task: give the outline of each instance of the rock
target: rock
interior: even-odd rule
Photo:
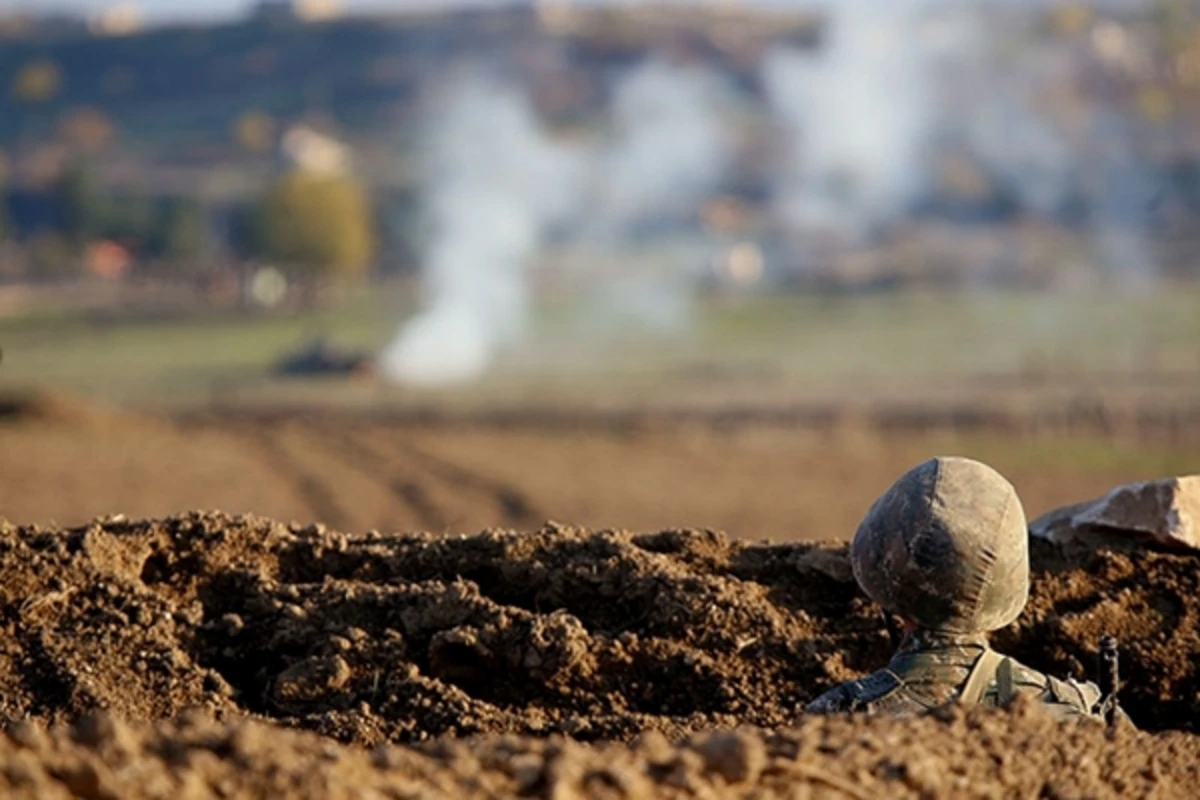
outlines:
[[[1173,549],[1187,549],[1200,551],[1200,475],[1192,475],[1121,486],[1095,500],[1052,511],[1033,521],[1029,527],[1031,536],[1062,544],[1078,542],[1095,545],[1112,544],[1124,539],[1139,543],[1149,542]]]

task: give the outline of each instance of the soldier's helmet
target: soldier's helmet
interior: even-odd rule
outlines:
[[[1029,568],[1027,525],[1023,509],[1013,486],[992,468],[968,458],[948,457],[931,459],[910,470],[874,503],[857,531],[851,550],[854,575],[862,589],[885,609],[924,628],[957,633],[993,631],[1015,620],[1028,600]]]

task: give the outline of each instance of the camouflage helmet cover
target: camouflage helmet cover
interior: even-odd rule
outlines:
[[[862,589],[885,609],[925,628],[953,632],[992,631],[1014,621],[1028,600],[1029,566],[1027,527],[1023,509],[1013,486],[992,468],[971,459],[948,457],[931,459],[910,470],[873,504],[857,531],[851,550],[854,575]]]

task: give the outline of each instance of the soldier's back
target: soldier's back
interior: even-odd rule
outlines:
[[[1060,716],[1097,716],[1101,693],[1093,683],[1053,678],[1023,665],[1011,658],[986,649],[964,665],[943,653],[899,653],[887,667],[861,679],[840,684],[812,701],[805,709],[806,713],[871,713],[901,716],[925,712],[951,702],[997,707],[1006,706],[1018,695],[1025,695],[1043,704],[1053,713]]]

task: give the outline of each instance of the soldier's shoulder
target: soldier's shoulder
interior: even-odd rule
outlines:
[[[880,670],[863,678],[838,685],[816,698],[805,707],[805,712],[823,714],[863,711],[894,693],[903,685],[900,679],[889,670]]]
[[[1086,681],[1078,681],[1072,678],[1061,679],[1045,674],[1012,660],[1014,666],[1013,673],[1015,688],[1019,691],[1032,692],[1043,702],[1071,714],[1094,715],[1102,696],[1099,688],[1096,684]]]

